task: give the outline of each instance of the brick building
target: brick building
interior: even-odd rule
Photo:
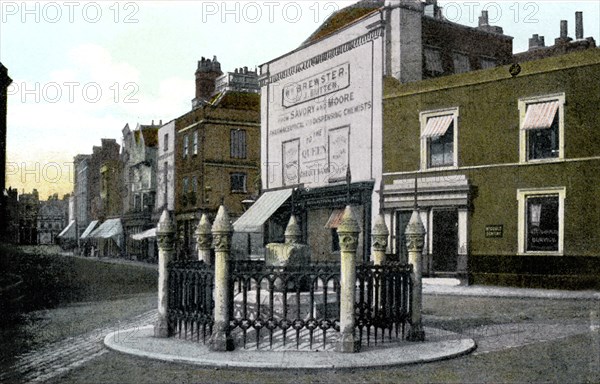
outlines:
[[[254,199],[258,193],[260,116],[260,96],[256,93],[229,91],[215,93],[216,74],[220,72],[220,64],[215,60],[204,59],[198,62],[196,100],[205,100],[201,103],[193,103],[195,109],[175,119],[175,184],[174,194],[175,210],[181,254],[192,254],[195,248],[194,232],[202,212],[215,214],[222,201],[228,208],[231,215],[238,218],[245,210],[243,202]]]
[[[49,196],[48,200],[40,202],[37,221],[37,244],[42,245],[50,245],[57,244],[57,238],[58,236],[68,224],[68,207],[70,195],[65,195],[62,200],[58,198],[58,194],[54,194],[53,196]]]
[[[391,230],[390,252],[406,258],[404,229],[413,205],[416,178],[418,200],[427,235],[423,270],[425,274],[459,276],[479,284],[484,283],[533,287],[600,288],[600,239],[597,232],[600,192],[596,176],[600,168],[600,128],[595,117],[600,99],[600,49],[591,49],[521,63],[518,71],[509,66],[401,85],[395,81],[388,80],[384,100],[384,211]]]

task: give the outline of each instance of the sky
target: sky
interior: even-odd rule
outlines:
[[[114,138],[121,144],[122,127],[169,121],[189,111],[194,93],[194,72],[201,57],[217,57],[224,72],[247,66],[252,69],[298,47],[332,12],[356,2],[312,0],[290,1],[112,1],[4,1],[0,1],[0,62],[7,67],[13,83],[8,89],[7,184],[21,192],[38,189],[41,198],[57,193],[61,196],[72,191],[72,159],[78,153],[91,153],[93,145],[100,145],[100,138]],[[559,34],[560,19],[569,20],[569,36],[575,36],[575,11],[584,11],[584,36],[600,40],[600,1],[439,1],[447,20],[476,27],[481,10],[488,9],[490,24],[502,26],[506,35],[514,36],[513,52],[527,51],[528,38],[535,33],[544,36],[549,46]]]

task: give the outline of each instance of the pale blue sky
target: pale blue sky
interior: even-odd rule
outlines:
[[[102,137],[121,139],[121,130],[125,124],[149,123],[153,120],[166,122],[188,111],[194,94],[194,75],[197,59],[217,55],[225,72],[241,66],[255,67],[295,48],[315,30],[333,10],[350,4],[355,1],[323,1],[304,0],[296,2],[212,1],[156,1],[40,2],[0,1],[0,60],[8,68],[15,85],[9,90],[8,139],[8,160],[7,175],[12,185],[28,191],[37,187],[44,198],[52,192],[69,193],[70,168],[68,164],[77,153],[90,153],[93,145],[99,145]],[[488,9],[492,23],[504,27],[505,33],[514,37],[514,52],[526,51],[528,39],[534,32],[545,36],[548,45],[558,36],[560,19],[569,20],[569,35],[574,37],[574,13],[580,10],[584,12],[584,35],[600,39],[600,6],[598,1],[541,2],[521,1],[480,2],[474,1],[440,1],[449,20],[473,26],[485,5]]]

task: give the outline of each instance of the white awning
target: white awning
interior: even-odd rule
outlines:
[[[95,220],[91,222],[90,223],[81,236],[80,239],[85,239],[89,237],[92,232],[96,227],[98,223],[98,220]]]
[[[140,233],[134,234],[133,233],[130,237],[135,240],[140,240],[140,241],[144,239],[156,237],[156,228],[153,228],[149,229]]]
[[[533,104],[528,105],[526,115],[523,124],[522,129],[545,129],[551,127],[559,107],[559,103],[558,99],[553,101]]]
[[[441,116],[430,117],[427,121],[426,127],[422,135],[423,137],[430,138],[443,136],[451,125],[453,121],[453,115],[445,115]]]
[[[58,238],[74,239],[76,238],[75,223],[74,219],[59,233]]]
[[[286,189],[282,190],[272,191],[263,193],[255,203],[233,224],[235,232],[262,232],[262,227],[264,224],[275,212],[292,194],[292,189]]]
[[[115,238],[123,234],[123,228],[121,222],[121,220],[117,218],[118,219],[109,219],[105,221],[95,230],[88,236],[91,238],[103,238],[101,239]]]

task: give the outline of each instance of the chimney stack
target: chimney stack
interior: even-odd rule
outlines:
[[[583,39],[584,34],[583,27],[583,12],[579,11],[575,13],[576,23],[576,39]]]
[[[543,36],[539,36],[538,34],[533,34],[531,38],[529,38],[529,51],[539,48],[545,47],[545,40]]]
[[[487,10],[483,10],[480,17],[479,18],[479,27],[482,27],[489,26],[489,19],[488,12]]]
[[[563,39],[567,39],[568,37],[568,24],[567,20],[561,20],[560,25],[560,38]]]
[[[215,82],[218,77],[222,75],[221,67],[215,55],[212,60],[204,57],[198,62],[198,67],[195,73],[196,81],[196,88],[195,97],[192,103],[193,108],[201,105],[203,101],[208,100],[211,98],[215,90],[216,86]]]

